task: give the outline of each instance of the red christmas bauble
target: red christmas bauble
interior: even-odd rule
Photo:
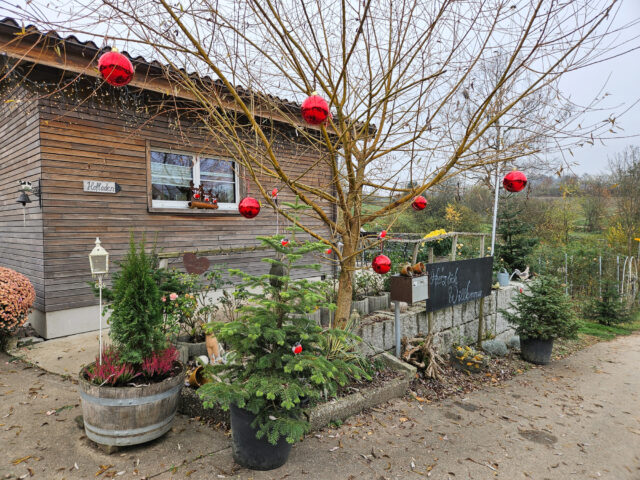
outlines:
[[[514,170],[506,175],[503,180],[503,185],[506,190],[510,192],[520,192],[525,188],[527,183],[527,179],[524,173],[518,170]]]
[[[379,255],[372,261],[372,267],[375,272],[379,274],[385,274],[389,272],[391,268],[391,261],[388,256],[383,255]]]
[[[274,188],[271,193],[272,198],[276,198],[278,194],[278,189],[276,188]]]
[[[296,355],[301,353],[303,349],[300,343],[296,343],[292,348],[293,353]]]
[[[289,240],[287,239],[282,239],[281,242],[282,246],[287,246],[289,244]]]
[[[251,219],[255,217],[259,214],[261,207],[259,201],[252,197],[246,197],[242,199],[238,207],[239,213],[246,218]]]
[[[193,196],[196,200],[200,199],[200,195],[199,193],[195,193]]]
[[[380,239],[384,239],[386,236],[387,232],[386,230],[382,230],[379,235],[378,238]]]
[[[125,56],[116,50],[111,51],[103,54],[98,61],[98,68],[103,79],[109,84],[117,87],[121,87],[127,85],[132,80],[135,70],[130,60]]]
[[[319,125],[326,121],[330,113],[328,103],[315,92],[302,103],[301,112],[303,119],[308,123],[312,125]]]
[[[328,255],[332,254],[332,249],[330,248],[326,250],[325,249],[325,253]]]
[[[420,195],[421,196],[416,196],[413,200],[412,204],[412,208],[417,211],[420,211],[426,208],[427,202],[426,198]]]

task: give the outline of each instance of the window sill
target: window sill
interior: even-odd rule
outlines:
[[[230,210],[216,209],[215,210],[209,209],[172,208],[162,207],[148,207],[148,212],[158,214],[176,214],[186,216],[208,216],[212,217],[227,216],[235,216],[239,217],[241,216],[237,209]]]

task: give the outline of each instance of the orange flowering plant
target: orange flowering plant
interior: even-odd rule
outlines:
[[[15,332],[17,328],[25,323],[35,298],[35,289],[27,277],[13,270],[4,267],[0,267],[0,336],[7,336]]]

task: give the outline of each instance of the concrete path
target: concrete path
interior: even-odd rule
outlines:
[[[10,352],[14,356],[45,369],[49,372],[56,373],[60,375],[77,375],[82,367],[94,361],[99,351],[99,332],[95,331],[53,339],[26,347],[16,349]],[[105,345],[109,342],[109,329],[104,329],[102,333]]]
[[[535,368],[506,383],[433,405],[413,400],[397,400],[371,412],[353,418],[345,425],[313,434],[294,447],[288,463],[280,469],[269,472],[252,472],[233,465],[227,434],[183,417],[179,418],[170,434],[155,442],[108,456],[93,448],[72,420],[80,411],[75,386],[69,381],[19,362],[7,363],[10,357],[0,356],[0,478],[12,478],[33,473],[33,478],[56,479],[120,478],[195,479],[237,478],[246,479],[408,479],[428,477],[438,479],[623,479],[640,480],[640,376],[637,372],[640,364],[640,334],[591,346],[569,358],[543,368]]]

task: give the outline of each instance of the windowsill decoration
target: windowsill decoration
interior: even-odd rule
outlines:
[[[213,194],[211,189],[205,190],[202,185],[195,187],[192,180],[190,183],[190,200],[188,204],[190,209],[218,209],[218,202],[217,197]]]

